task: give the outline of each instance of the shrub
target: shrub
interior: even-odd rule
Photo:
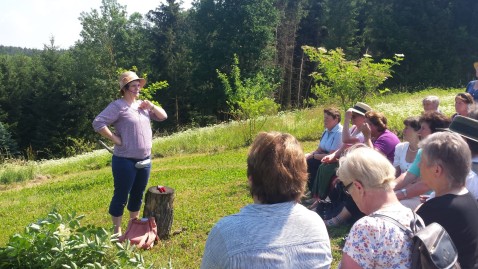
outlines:
[[[275,84],[260,72],[256,74],[255,78],[249,79],[249,78],[242,80],[239,65],[238,55],[234,55],[234,62],[231,68],[232,69],[230,77],[223,73],[217,70],[218,76],[224,86],[230,115],[237,121],[243,125],[245,145],[247,145],[251,143],[257,132],[265,123],[268,116],[277,114],[279,105],[274,100],[273,93],[278,84]]]
[[[146,268],[145,263],[141,254],[133,252],[136,248],[128,244],[120,244],[116,235],[112,235],[104,229],[92,226],[80,227],[80,220],[84,217],[70,214],[64,219],[59,213],[54,210],[47,217],[27,226],[23,234],[16,234],[11,237],[6,247],[0,248],[0,268]]]
[[[339,100],[344,110],[350,107],[358,101],[362,101],[374,96],[378,93],[383,93],[389,90],[379,91],[378,88],[383,82],[391,76],[392,72],[391,68],[399,63],[403,58],[403,54],[397,54],[391,59],[383,59],[379,62],[373,62],[371,56],[366,53],[360,60],[347,60],[342,49],[338,48],[334,50],[327,50],[323,48],[316,48],[308,46],[303,46],[303,50],[308,56],[312,62],[317,62],[318,66],[317,72],[313,72],[311,75],[318,84],[311,91],[318,97],[324,97],[335,98]],[[308,103],[314,104],[315,100],[307,100]]]

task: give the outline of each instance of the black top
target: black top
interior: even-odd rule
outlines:
[[[449,234],[457,248],[458,252],[458,260],[462,268],[478,268],[478,203],[470,193],[462,195],[447,194],[439,197],[433,198],[422,205],[417,211],[424,221],[426,225],[435,222],[443,226]]]

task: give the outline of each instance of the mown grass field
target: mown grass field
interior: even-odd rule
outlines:
[[[174,214],[173,231],[182,231],[150,250],[143,252],[144,258],[156,268],[199,268],[208,232],[221,217],[238,212],[245,205],[252,202],[248,192],[246,180],[246,161],[247,149],[243,141],[244,126],[239,123],[229,123],[210,127],[190,130],[155,140],[153,151],[153,167],[149,186],[164,185],[175,188]],[[14,163],[1,165],[0,177],[14,177],[28,169],[35,179],[0,185],[0,246],[4,246],[12,235],[23,231],[25,226],[47,215],[54,208],[64,215],[73,211],[86,216],[82,221],[83,225],[90,224],[110,229],[110,218],[107,212],[113,189],[110,161],[110,154],[103,149],[74,158],[22,164]],[[449,116],[454,113],[454,97],[461,89],[440,90],[434,89],[412,94],[400,94],[377,98],[367,102],[375,109],[384,112],[388,119],[390,128],[401,135],[402,121],[408,116],[419,115],[422,110],[421,100],[424,96],[432,94],[439,96],[441,101],[440,110]],[[314,150],[323,128],[322,107],[285,113],[267,119],[262,129],[289,132],[300,140],[305,152]],[[329,229],[334,255],[334,268],[340,258],[340,248],[349,227]]]

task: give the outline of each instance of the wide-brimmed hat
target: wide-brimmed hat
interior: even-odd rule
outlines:
[[[361,102],[357,102],[351,109],[352,111],[361,115],[365,115],[365,113],[371,110],[372,110],[371,107],[366,104]]]
[[[473,119],[468,117],[458,115],[456,116],[455,116],[450,125],[448,128],[444,129],[445,130],[457,133],[466,138],[474,141],[478,142],[478,120]]]
[[[475,63],[473,64],[475,69],[478,69],[478,60],[477,62],[473,62]]]
[[[120,76],[119,80],[120,90],[124,88],[125,85],[132,81],[139,80],[141,88],[146,84],[146,80],[143,78],[138,77],[136,73],[132,71],[127,71],[123,73]]]

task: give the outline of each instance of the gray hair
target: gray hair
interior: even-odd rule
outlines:
[[[433,104],[437,107],[439,106],[439,97],[437,96],[431,95],[429,96],[425,96],[427,97],[423,98],[422,103],[429,102]]]
[[[445,132],[438,132],[433,134],[432,134],[418,144],[421,149],[422,147],[423,155],[426,155],[428,162],[425,164],[428,166],[436,164],[441,166],[449,182],[450,186],[455,187],[465,186],[466,178],[471,168],[471,152],[465,140],[457,133]]]
[[[475,103],[471,105],[468,110],[468,117],[478,120],[478,107],[477,103]]]
[[[368,147],[359,147],[349,151],[345,156],[340,158],[340,163],[337,172],[338,178],[346,185],[354,180],[361,182],[366,188],[382,188],[386,190],[392,190],[395,184],[395,174],[396,170],[390,162],[384,155],[377,151]]]

